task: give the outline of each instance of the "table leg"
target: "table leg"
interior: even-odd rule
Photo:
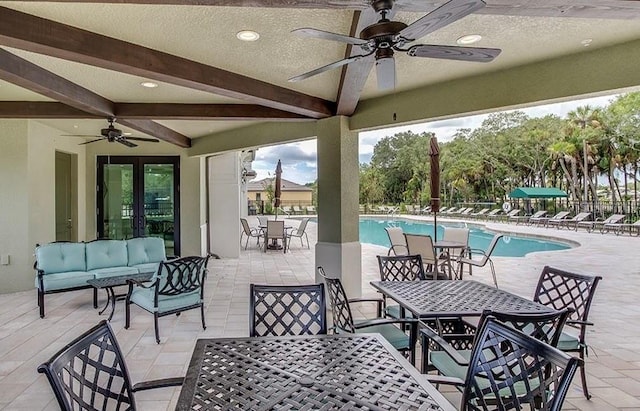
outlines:
[[[111,311],[109,316],[108,321],[111,321],[112,318],[115,310],[116,298],[113,288],[114,287],[106,287],[107,293],[109,294],[109,298],[111,302]]]
[[[107,295],[107,298],[104,307],[99,311],[99,315],[101,315],[105,312],[109,305],[110,305],[111,301],[109,290],[108,288],[104,288],[105,291]]]

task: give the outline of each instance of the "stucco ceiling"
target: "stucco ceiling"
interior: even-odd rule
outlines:
[[[341,43],[299,37],[291,34],[291,30],[302,27],[311,27],[338,33],[349,34],[355,10],[339,8],[328,9],[137,4],[103,4],[99,1],[87,3],[75,2],[24,2],[2,1],[2,6],[181,57],[284,88],[332,102],[338,100],[341,69],[336,69],[297,83],[286,81],[290,77],[343,58],[346,47]],[[404,91],[479,74],[494,72],[570,54],[583,52],[640,39],[640,19],[600,18],[577,18],[476,13],[447,26],[415,42],[419,44],[456,45],[456,39],[465,34],[480,34],[484,38],[473,46],[499,48],[503,52],[495,61],[486,64],[444,60],[414,58],[402,53],[395,54],[398,79],[396,90],[383,92],[377,90],[375,74],[372,70],[359,97],[361,101]],[[9,46],[0,32],[0,46],[11,53],[116,103],[256,104],[244,98],[235,98],[154,79],[158,87],[151,90],[140,86],[145,77],[63,59]],[[220,131],[257,123],[260,119],[200,119],[192,120],[159,118],[157,122],[192,139]],[[54,101],[56,100],[0,80],[0,101]],[[100,128],[100,120],[77,119],[48,119],[47,123],[71,134],[78,126]],[[433,8],[434,2],[426,2],[424,13],[398,11],[393,20],[411,23]],[[257,42],[241,42],[236,37],[237,32],[246,28],[261,33]],[[607,0],[602,3],[626,3]]]

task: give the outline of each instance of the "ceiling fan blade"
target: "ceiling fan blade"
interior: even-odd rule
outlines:
[[[102,137],[98,135],[61,135],[59,136],[70,137],[78,137],[87,138],[91,138]]]
[[[335,41],[349,44],[358,45],[363,45],[368,43],[368,41],[358,38],[340,34],[325,31],[312,28],[301,28],[293,30],[292,29],[292,33],[302,37],[318,38],[319,39]]]
[[[394,57],[388,57],[376,60],[376,72],[378,87],[379,90],[391,90],[395,89],[396,83],[396,78],[395,61]]]
[[[140,141],[151,142],[159,142],[160,140],[154,138],[150,138],[136,137],[125,136],[125,139],[128,140]]]
[[[501,49],[491,48],[464,47],[452,46],[430,45],[417,45],[410,48],[407,52],[410,56],[442,59],[455,60],[477,62],[491,62],[501,53]]]
[[[100,141],[105,140],[102,138],[98,138],[100,139],[97,139],[89,141],[82,143],[78,144],[80,145],[84,145]]]
[[[131,148],[136,147],[138,145],[131,142],[130,142],[123,138],[120,138],[115,140],[116,141],[119,143]]]
[[[416,21],[399,32],[398,36],[408,41],[412,41],[421,38],[430,33],[446,26],[482,8],[486,5],[483,0],[451,0]]]
[[[294,82],[303,80],[322,73],[330,70],[359,60],[366,57],[370,56],[372,53],[365,55],[359,55],[340,60],[313,70],[291,78],[287,81]]]

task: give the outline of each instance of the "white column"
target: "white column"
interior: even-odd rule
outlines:
[[[241,199],[239,156],[237,152],[218,155],[208,158],[209,187],[208,189],[209,213],[208,219],[210,235],[210,251],[222,257],[231,258],[238,258],[240,254],[240,213],[241,207],[245,206],[246,199]]]
[[[359,216],[358,212],[359,188],[358,134],[350,131],[348,125],[348,117],[333,117],[318,121],[317,150],[318,154],[318,242],[316,246],[316,266],[322,266],[328,276],[340,278],[349,298],[356,298],[362,296],[361,247],[359,240]]]

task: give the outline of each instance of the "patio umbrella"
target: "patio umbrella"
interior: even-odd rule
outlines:
[[[276,221],[278,214],[278,209],[281,204],[281,187],[282,169],[281,162],[280,158],[276,166],[275,175],[276,175],[275,180],[275,187],[274,191],[275,203],[275,209]]]
[[[434,216],[434,241],[437,241],[437,212],[439,211],[440,199],[439,195],[440,193],[440,180],[439,157],[439,148],[436,136],[432,136],[430,140],[430,177],[431,185],[430,189],[431,203],[431,210]]]

